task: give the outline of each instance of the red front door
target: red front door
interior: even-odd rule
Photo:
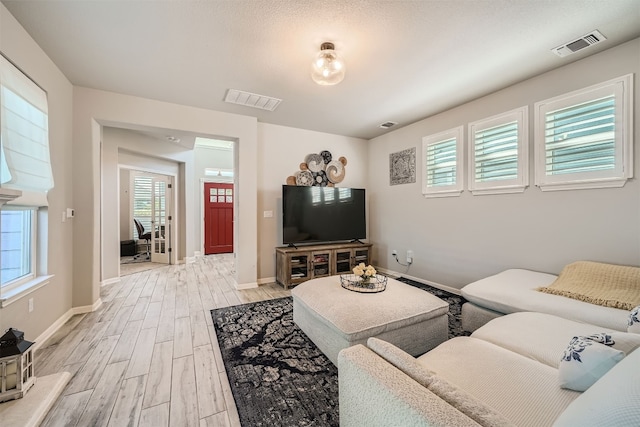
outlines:
[[[211,183],[204,183],[204,204],[205,208],[204,217],[205,224],[204,229],[204,248],[205,254],[229,253],[233,253],[233,204],[235,195],[234,192],[233,184]]]

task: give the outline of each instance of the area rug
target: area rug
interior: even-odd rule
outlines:
[[[338,390],[337,369],[329,360],[292,321],[292,297],[278,299],[211,310],[220,348],[242,426],[287,426],[339,426],[338,415]]]
[[[304,333],[292,322],[292,297],[277,299],[211,310],[212,317],[226,370],[242,426],[339,426],[337,369]],[[430,292],[450,303],[449,337],[465,335],[460,326],[460,306],[464,300],[460,297],[408,279],[399,278],[405,283]]]

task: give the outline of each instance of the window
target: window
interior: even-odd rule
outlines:
[[[422,192],[425,197],[440,197],[457,196],[463,191],[463,181],[462,177],[463,167],[462,147],[463,127],[462,126],[434,135],[423,138],[422,152],[423,160],[423,175]]]
[[[589,188],[622,187],[628,179],[633,176],[632,107],[632,75],[627,75],[610,81],[535,104],[536,184],[544,191]]]
[[[35,278],[36,255],[34,238],[36,225],[36,217],[35,210],[30,208],[5,208],[0,213],[1,220],[0,227],[0,246],[1,250],[0,257],[2,261],[0,270],[1,280],[1,286],[6,289],[17,286]]]
[[[523,192],[528,184],[528,107],[523,107],[512,111],[469,124],[469,188],[473,194],[490,194]]]

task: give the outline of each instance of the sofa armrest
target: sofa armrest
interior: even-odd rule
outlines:
[[[357,427],[365,425],[369,427],[408,426],[420,427],[450,425],[479,427],[477,423],[451,406],[427,389],[381,358],[363,345],[356,345],[343,350],[338,354],[340,427]]]

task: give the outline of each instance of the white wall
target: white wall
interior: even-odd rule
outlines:
[[[343,156],[348,160],[345,178],[337,187],[366,188],[368,168],[367,159],[367,144],[366,140],[282,126],[260,123],[258,127],[259,152],[258,191],[258,277],[263,281],[273,281],[275,277],[275,247],[282,245],[281,214],[282,185],[286,184],[286,178],[298,171],[307,154],[318,153],[324,150],[330,151],[335,159]],[[267,218],[263,216],[264,211],[273,211],[273,217]]]
[[[637,176],[640,163],[640,150],[637,137],[640,126],[640,83],[637,76],[640,71],[640,38],[525,81],[490,95],[389,133],[370,141],[368,182],[371,216],[370,233],[379,266],[400,272],[405,271],[392,260],[391,249],[397,249],[404,261],[405,250],[414,250],[414,263],[407,274],[420,279],[458,288],[470,282],[509,268],[525,268],[558,274],[564,265],[576,260],[589,260],[636,265],[640,265],[640,184],[635,177],[622,188],[549,192],[544,193],[532,185],[522,194],[473,196],[466,190],[461,197],[426,199],[421,195],[421,137],[462,125],[471,122],[529,104],[530,124],[533,119],[533,103],[629,73],[635,73],[635,171]],[[417,179],[415,184],[390,186],[388,173],[389,154],[412,147],[417,147]],[[534,182],[533,126],[529,127],[530,184]]]
[[[49,207],[48,242],[48,273],[54,275],[49,284],[5,307],[0,309],[0,334],[10,327],[22,330],[27,340],[34,340],[72,307],[72,274],[73,262],[72,243],[74,219],[69,219],[63,223],[60,216],[66,207],[73,208],[72,185],[71,143],[72,137],[72,85],[1,3],[0,5],[0,51],[35,81],[47,92],[49,111],[49,129],[51,160],[55,186],[48,194]],[[34,312],[28,313],[28,301],[32,297],[34,302]]]

